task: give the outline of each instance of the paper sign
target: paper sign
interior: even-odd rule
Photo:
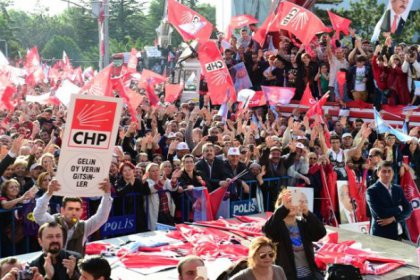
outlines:
[[[112,157],[114,144],[117,136],[118,128],[122,107],[122,100],[116,98],[97,96],[71,95],[66,126],[63,139],[59,163],[56,177],[61,185],[61,190],[57,192],[57,195],[69,196],[88,197],[102,195],[103,193],[98,187],[100,182],[107,178]]]
[[[352,223],[346,224],[340,224],[339,226],[340,228],[355,232],[357,232],[365,234],[369,234],[370,227],[370,223],[369,221],[365,221],[365,222]]]
[[[309,211],[313,212],[314,202],[314,195],[313,190],[312,188],[296,187],[289,187],[288,185],[287,189],[289,189],[292,193],[292,204],[298,205],[303,202],[307,202]],[[295,199],[298,202],[293,203],[294,196],[296,196]]]

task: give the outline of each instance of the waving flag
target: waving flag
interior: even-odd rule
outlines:
[[[63,67],[65,71],[71,71],[73,68],[71,64],[70,60],[66,52],[63,49],[63,58],[62,56]]]
[[[420,231],[420,209],[419,204],[420,198],[420,194],[415,182],[413,179],[409,169],[405,168],[404,174],[401,178],[401,187],[403,188],[404,194],[410,204],[413,205],[413,211],[410,217],[406,221],[407,226],[412,243],[416,243],[419,237]]]
[[[342,32],[347,36],[349,33],[349,28],[352,21],[346,18],[342,17],[339,16],[328,10],[328,15],[330,19],[333,29],[335,30],[337,35],[339,35],[340,32]]]
[[[184,83],[179,83],[181,84],[166,84],[165,87],[165,102],[173,103],[179,99],[181,95],[184,88]]]
[[[260,27],[255,33],[253,37],[253,39],[259,43],[261,47],[263,47],[267,33],[269,32],[269,28],[271,27],[276,15],[275,14],[273,10],[265,20],[263,24]]]
[[[295,93],[296,88],[283,87],[267,86],[263,86],[261,87],[263,92],[266,97],[266,99],[270,105],[279,105],[277,104],[285,105],[289,104]]]
[[[237,101],[241,103],[242,103],[241,109],[242,108],[247,108],[251,100],[255,94],[255,91],[250,89],[244,89],[238,92],[238,94]]]
[[[301,42],[303,44],[309,44],[314,36],[319,33],[330,31],[315,14],[304,8],[290,2],[284,1],[286,2],[281,2],[276,17],[277,28],[288,31],[295,35]]]
[[[140,81],[138,85],[139,87],[146,88],[148,82],[152,83],[153,85],[163,83],[167,81],[167,78],[152,71],[145,69],[142,72]]]
[[[338,89],[341,100],[345,99],[344,98],[344,89],[346,82],[346,72],[342,71],[338,71],[336,79],[337,79]]]
[[[244,63],[242,62],[237,64],[232,67],[235,71],[234,81],[235,89],[237,92],[243,89],[248,89],[252,87],[253,86]]]
[[[137,114],[136,110],[138,106],[142,103],[144,96],[143,96],[136,92],[128,88],[124,87],[124,85],[122,79],[118,79],[114,84],[114,88],[119,92],[120,97],[122,97],[127,105],[130,113],[131,119],[133,122],[137,122]]]
[[[258,20],[252,16],[250,15],[245,14],[243,15],[239,15],[231,18],[230,24],[229,24],[226,38],[229,40],[232,34],[233,30],[239,28],[253,24],[258,23]]]
[[[110,74],[111,73],[112,65],[109,65],[96,75],[95,77],[82,87],[81,92],[83,94],[98,96],[106,96],[113,97],[112,86]]]
[[[60,85],[55,94],[55,97],[59,99],[63,105],[68,106],[70,102],[71,93],[72,94],[78,94],[80,91],[80,87],[79,87],[67,80],[64,80]]]
[[[312,105],[306,113],[306,116],[309,118],[315,115],[323,116],[323,106],[326,102],[328,100],[329,94],[327,93],[323,95],[319,101],[318,101],[313,105]]]
[[[181,4],[174,0],[168,0],[168,19],[169,23],[173,25],[183,38],[185,41],[197,39],[205,40],[209,39],[213,30],[213,25],[205,18],[201,15],[195,11]]]
[[[128,72],[132,73],[137,71],[137,64],[138,60],[136,54],[137,56],[137,52],[135,48],[132,48],[130,54],[127,65],[127,68]]]
[[[355,206],[354,213],[357,222],[367,221],[369,220],[366,214],[366,195],[365,197],[366,187],[364,181],[358,182],[355,172],[346,165],[346,172],[348,176],[348,181],[349,195],[353,205]]]
[[[228,89],[231,95],[231,98],[234,102],[236,99],[235,90],[233,84],[230,74],[222,57],[214,41],[206,41],[200,43],[198,49],[199,59],[203,70],[203,74],[207,82],[209,91],[208,90],[208,94],[211,100],[212,104],[217,105],[221,105],[224,101],[226,96],[226,92]]]
[[[249,103],[248,107],[253,108],[253,107],[257,107],[266,105],[267,101],[265,96],[263,92],[264,91],[256,91],[255,93],[249,102]]]
[[[193,190],[193,194],[194,202],[193,207],[194,211],[193,218],[194,221],[209,221],[214,220],[213,212],[212,211],[210,201],[210,197],[207,188],[203,187],[195,187]]]
[[[395,135],[398,140],[404,143],[411,140],[413,138],[406,134],[396,129],[395,129],[383,120],[376,109],[374,107],[374,116],[376,127],[378,134],[387,133],[389,133]]]
[[[316,102],[316,101],[311,92],[311,90],[308,83],[305,89],[304,93],[300,102],[300,105],[305,106],[309,106],[309,107],[313,106]]]

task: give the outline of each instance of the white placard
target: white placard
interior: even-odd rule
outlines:
[[[104,193],[98,187],[100,182],[107,178],[112,157],[113,150],[118,130],[122,107],[122,100],[110,97],[77,95],[72,94],[70,101],[66,126],[64,133],[58,167],[56,177],[61,185],[61,190],[56,193],[56,195],[68,196],[87,197],[102,195]]]
[[[314,192],[313,188],[295,187],[289,187],[288,185],[287,189],[291,189],[289,190],[294,191],[296,190],[299,194],[300,191],[300,196],[299,201],[303,199],[306,199],[308,206],[309,211],[313,212],[314,202]]]
[[[369,221],[365,221],[365,222],[352,223],[344,224],[340,224],[339,226],[340,228],[355,232],[357,232],[365,234],[369,234],[370,227],[370,223]]]

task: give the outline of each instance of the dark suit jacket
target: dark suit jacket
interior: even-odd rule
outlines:
[[[53,265],[54,269],[54,275],[52,279],[50,280],[75,280],[79,279],[80,275],[79,269],[78,268],[77,263],[81,256],[79,253],[71,251],[65,250],[61,250],[57,258],[57,262]],[[72,278],[69,278],[66,272],[66,269],[62,263],[63,259],[68,259],[71,255],[75,257],[76,257],[76,267]],[[31,262],[29,263],[30,267],[37,267],[39,271],[42,275],[45,275],[44,262],[45,264],[44,255],[43,253],[42,255],[37,258]]]
[[[224,166],[223,161],[217,158],[215,158],[213,163],[211,175],[210,177],[210,170],[208,165],[204,159],[199,160],[196,164],[196,170],[200,172],[202,178],[206,183],[207,188],[210,192],[218,188],[219,186],[219,182],[228,178],[226,173],[224,170]]]
[[[262,229],[266,236],[276,243],[277,243],[277,252],[281,252],[277,254],[276,263],[282,267],[288,279],[294,280],[297,279],[297,273],[293,250],[292,241],[291,242],[289,231],[283,219],[288,215],[289,210],[283,206],[279,207],[265,224]],[[303,219],[301,221],[297,220],[300,235],[308,264],[313,274],[315,275],[313,279],[324,279],[319,277],[319,272],[315,263],[314,251],[312,242],[317,241],[326,235],[326,229],[320,220],[312,213],[308,211],[308,215],[303,215]]]
[[[379,181],[368,188],[366,192],[366,199],[372,216],[371,219],[371,234],[377,236],[397,240],[398,238],[398,226],[396,222],[390,224],[385,226],[380,226],[377,222],[378,219],[382,219],[394,217],[398,223],[402,223],[404,225],[405,220],[409,217],[412,212],[412,207],[405,197],[402,188],[396,184],[391,186],[392,197],[389,193],[385,186]],[[398,207],[402,205],[402,210]]]
[[[16,158],[11,157],[8,153],[0,162],[0,176],[2,176],[4,172],[8,167],[14,163]]]
[[[391,31],[392,21],[394,19],[391,19],[391,11],[389,10],[388,9],[385,13],[385,15],[380,28],[382,32],[389,32]],[[402,33],[405,23],[405,22],[402,17],[400,20],[398,24],[398,26],[395,32],[395,35],[399,35]]]

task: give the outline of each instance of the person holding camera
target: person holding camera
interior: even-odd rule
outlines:
[[[307,202],[299,198],[292,201],[292,194],[290,190],[284,189],[279,195],[276,204],[276,209],[274,213],[265,224],[262,229],[266,236],[271,239],[274,243],[277,243],[277,255],[275,263],[281,266],[289,280],[306,280],[323,279],[315,263],[314,251],[312,243],[319,240],[326,235],[326,230],[324,226],[313,213],[308,210]],[[300,220],[297,216],[301,216]]]
[[[4,259],[0,261],[0,280],[43,280],[44,278],[39,272],[38,268],[34,267],[29,267],[29,265],[19,262],[16,258],[10,257]]]

